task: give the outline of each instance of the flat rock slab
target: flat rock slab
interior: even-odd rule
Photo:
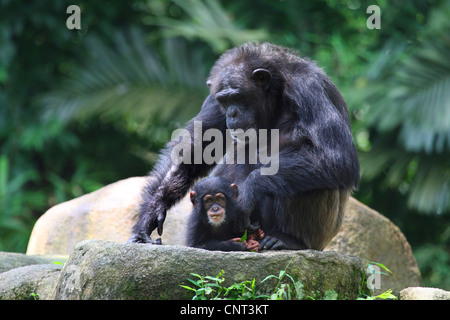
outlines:
[[[51,264],[55,262],[59,262],[63,263],[67,260],[68,256],[56,255],[28,255],[20,253],[6,252],[0,252],[0,273],[6,272],[6,271],[20,267],[31,265],[44,264]]]
[[[297,281],[302,281],[304,297],[322,298],[331,292],[339,299],[356,299],[362,284],[365,270],[363,263],[359,258],[340,254],[336,252],[324,252],[311,250],[299,251],[276,251],[256,253],[248,252],[228,252],[210,251],[179,246],[157,246],[141,244],[120,244],[103,240],[89,240],[78,243],[65,265],[56,286],[53,299],[155,299],[191,299],[193,292],[183,289],[180,285],[192,286],[186,278],[196,279],[190,273],[203,275],[216,276],[221,270],[225,270],[225,286],[255,278],[257,291],[264,294],[273,293],[277,280],[273,279],[260,283],[267,275],[277,275],[289,265],[287,272]]]
[[[29,265],[9,270],[0,274],[0,300],[47,300],[52,296],[56,282],[59,276],[62,266],[53,264],[37,264],[35,265]]]
[[[399,300],[450,300],[450,291],[446,291],[441,289],[436,288],[420,287],[410,287],[403,290],[399,292]]]

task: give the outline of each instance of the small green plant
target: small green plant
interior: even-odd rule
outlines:
[[[397,298],[396,296],[392,294],[392,290],[390,289],[378,295],[374,296],[367,296],[364,298],[359,298],[356,300],[397,300]]]
[[[360,291],[358,300],[397,300],[396,296],[392,294],[392,288],[378,295],[374,295],[375,288],[373,284],[368,282],[367,274],[364,274],[364,276]],[[378,274],[385,275],[389,275],[389,274],[378,270],[373,266],[377,266],[382,269],[390,273],[392,273],[386,266],[380,263],[369,261],[367,261],[367,267],[366,272],[372,276]],[[371,294],[367,294],[366,287]]]
[[[285,272],[292,261],[293,257],[289,262],[285,269],[280,272],[278,276],[270,275],[265,278],[260,282],[262,283],[271,278],[278,279],[278,282],[273,292],[270,296],[266,296],[271,300],[284,300],[282,299],[290,300],[294,298],[298,298],[301,299],[303,295],[302,290],[303,286],[300,281],[296,282],[291,275]],[[282,280],[286,277],[291,280],[293,287],[294,291],[292,292],[291,288],[291,284],[287,283],[282,283]]]
[[[285,269],[281,271],[278,276],[270,275],[261,281],[262,283],[269,279],[273,278],[278,279],[277,284],[271,295],[257,295],[256,292],[255,278],[252,280],[243,281],[239,283],[235,283],[228,287],[223,286],[222,284],[225,280],[224,276],[225,272],[223,269],[216,277],[207,276],[203,276],[193,273],[189,274],[199,279],[196,280],[186,279],[195,286],[192,287],[181,285],[179,286],[183,288],[195,292],[192,300],[221,300],[225,299],[230,300],[249,300],[264,299],[277,300],[298,298],[302,298],[302,285],[300,281],[296,283],[292,276],[285,272],[292,261],[291,259]],[[284,278],[288,278],[292,283],[283,283]],[[291,285],[293,285],[293,289],[291,289]]]
[[[40,295],[36,293],[30,293],[30,296],[33,297],[34,300],[39,300],[40,299]]]
[[[262,296],[257,296],[255,288],[255,279],[252,281],[245,281],[238,283],[236,283],[228,287],[223,286],[222,284],[225,280],[224,275],[226,271],[222,270],[216,277],[207,276],[203,276],[193,273],[189,273],[199,280],[186,279],[196,287],[193,288],[188,286],[180,285],[183,288],[195,292],[193,300],[220,300],[224,299],[235,300],[253,300],[264,297]]]

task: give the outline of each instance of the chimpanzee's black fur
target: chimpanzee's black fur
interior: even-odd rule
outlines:
[[[239,186],[240,194],[238,200],[239,208],[258,221],[266,236],[261,242],[261,246],[267,249],[313,249],[322,250],[338,231],[343,219],[344,207],[351,191],[357,187],[359,180],[359,164],[351,134],[347,106],[338,90],[326,75],[314,62],[300,57],[289,49],[267,43],[248,43],[224,53],[212,68],[208,81],[210,92],[199,113],[186,127],[192,134],[194,121],[202,121],[203,132],[211,128],[219,129],[225,137],[226,129],[279,129],[279,171],[274,175],[261,175],[262,164],[221,164],[216,166],[204,164],[173,164],[169,154],[176,141],[169,142],[152,172],[144,191],[144,198],[139,219],[133,229],[134,235],[128,240],[132,242],[153,243],[149,235],[156,227],[160,236],[167,210],[186,194],[197,178],[210,174],[223,177]],[[202,148],[209,144],[203,141]]]

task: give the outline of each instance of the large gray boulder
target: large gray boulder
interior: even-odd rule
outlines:
[[[120,242],[126,241],[130,235],[131,228],[137,220],[141,198],[141,191],[145,182],[145,178],[138,177],[122,180],[104,187],[96,191],[57,205],[51,208],[39,218],[34,227],[28,244],[27,255],[56,254],[69,255],[77,243],[86,239],[108,239]]]
[[[406,238],[397,226],[396,226],[387,218],[356,200],[350,197],[347,207],[342,227],[340,231],[332,240],[325,250],[336,251],[348,255],[354,255],[371,262],[376,262],[384,264],[392,273],[387,276],[381,276],[381,285],[380,289],[375,291],[375,295],[392,288],[394,293],[406,287],[421,286],[422,282],[420,272],[416,261],[413,255],[411,247]]]
[[[131,230],[138,218],[140,203],[142,202],[141,193],[147,179],[146,177],[133,177],[113,183],[93,192],[57,205],[51,208],[39,218],[34,227],[28,244],[27,255],[33,255],[54,254],[69,255],[77,243],[83,240],[94,239],[100,239],[123,243],[131,236]],[[164,225],[163,244],[184,245],[185,224],[192,207],[189,197],[185,198],[167,212],[168,218]]]
[[[302,251],[289,251],[257,253],[247,252],[220,252],[177,246],[152,246],[140,244],[121,244],[98,240],[88,240],[78,244],[61,272],[53,298],[77,300],[82,299],[192,299],[192,293],[179,285],[191,285],[186,278],[194,278],[190,273],[215,276],[223,269],[225,273],[226,285],[255,278],[260,293],[268,293],[276,287],[276,281],[272,279],[261,284],[259,283],[268,275],[278,275],[292,260],[287,271],[296,281],[301,281],[303,288],[303,297],[323,298],[324,294],[332,292],[337,299],[356,299],[362,284],[364,269],[363,263],[356,257],[347,256],[334,252],[323,252],[310,250]]]

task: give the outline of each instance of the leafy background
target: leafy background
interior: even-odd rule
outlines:
[[[154,163],[158,153],[173,131],[197,113],[206,94],[205,79],[213,63],[223,51],[249,40],[268,41],[296,49],[301,54],[317,61],[340,89],[349,106],[354,139],[359,152],[362,180],[356,198],[387,216],[404,232],[412,246],[426,285],[450,290],[450,58],[450,1],[398,0],[359,1],[353,0],[284,1],[266,0],[196,0],[64,1],[45,0],[28,2],[0,0],[0,250],[24,252],[35,220],[53,205],[79,196],[126,177],[145,175]],[[68,30],[66,9],[71,3],[81,7],[81,30]],[[381,30],[366,28],[367,6],[377,4],[381,10]]]

